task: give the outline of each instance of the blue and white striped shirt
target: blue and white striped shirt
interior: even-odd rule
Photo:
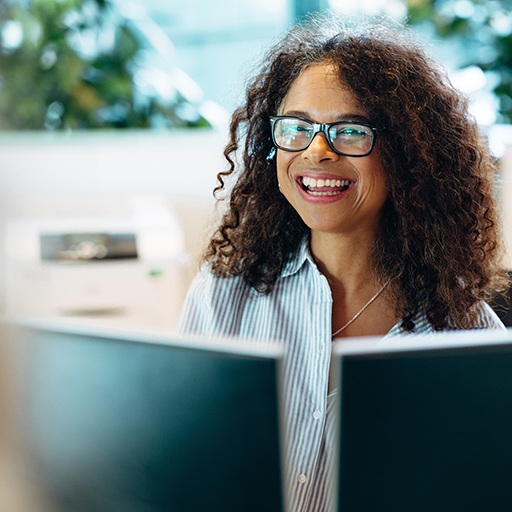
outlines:
[[[227,336],[283,343],[285,348],[284,375],[285,426],[288,500],[292,512],[322,512],[330,510],[333,495],[332,480],[329,476],[333,453],[329,448],[333,423],[332,419],[333,393],[328,397],[328,385],[332,339],[332,296],[327,280],[317,267],[309,251],[309,243],[304,243],[296,257],[286,265],[270,295],[262,295],[246,284],[240,277],[215,278],[205,266],[194,280],[187,296],[178,326],[181,332],[212,336]],[[502,322],[485,303],[478,327],[504,328]],[[415,321],[415,333],[425,333],[434,331],[425,317]],[[401,334],[398,323],[385,337]]]

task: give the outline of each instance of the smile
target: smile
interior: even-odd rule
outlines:
[[[306,176],[299,178],[299,182],[304,190],[309,194],[316,196],[334,196],[339,195],[348,190],[352,182],[348,180],[340,179],[317,179]]]

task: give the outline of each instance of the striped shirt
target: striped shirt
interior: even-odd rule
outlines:
[[[333,450],[329,449],[334,427],[333,415],[334,393],[328,394],[328,382],[331,359],[332,331],[332,297],[327,279],[318,269],[309,251],[309,243],[304,243],[293,260],[286,264],[271,293],[267,295],[259,294],[239,277],[216,278],[205,265],[192,283],[180,317],[179,331],[212,336],[229,336],[283,343],[285,349],[283,389],[285,406],[286,474],[289,509],[294,512],[325,512],[331,510],[333,494],[331,473]],[[484,304],[478,327],[493,328],[505,328],[488,304]],[[415,333],[434,332],[426,318],[422,317],[415,322]],[[401,334],[399,322],[385,337]]]

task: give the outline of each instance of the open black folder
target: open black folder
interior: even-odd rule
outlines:
[[[333,352],[337,370],[339,417],[338,510],[342,512],[455,512],[509,512],[512,508],[512,332],[482,330],[386,339],[356,339],[337,342]]]
[[[50,512],[190,512],[201,511],[243,512],[283,511],[280,437],[279,368],[282,354],[278,348],[231,340],[202,340],[146,334],[140,335],[61,326],[40,325],[17,330],[18,368],[22,376],[21,438],[42,497]]]

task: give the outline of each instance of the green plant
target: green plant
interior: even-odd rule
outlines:
[[[156,94],[143,94],[137,88],[135,77],[141,66],[141,53],[147,50],[145,43],[133,25],[115,13],[109,0],[0,0],[0,129],[57,129],[170,127],[209,126],[209,122],[200,113],[196,105],[192,104],[176,89],[171,100],[165,100]]]
[[[497,122],[512,123],[512,0],[406,0],[410,25],[433,28],[434,34],[446,42],[453,43],[458,56],[458,67],[463,68],[475,65],[484,72],[487,79],[488,88],[497,98]]]

